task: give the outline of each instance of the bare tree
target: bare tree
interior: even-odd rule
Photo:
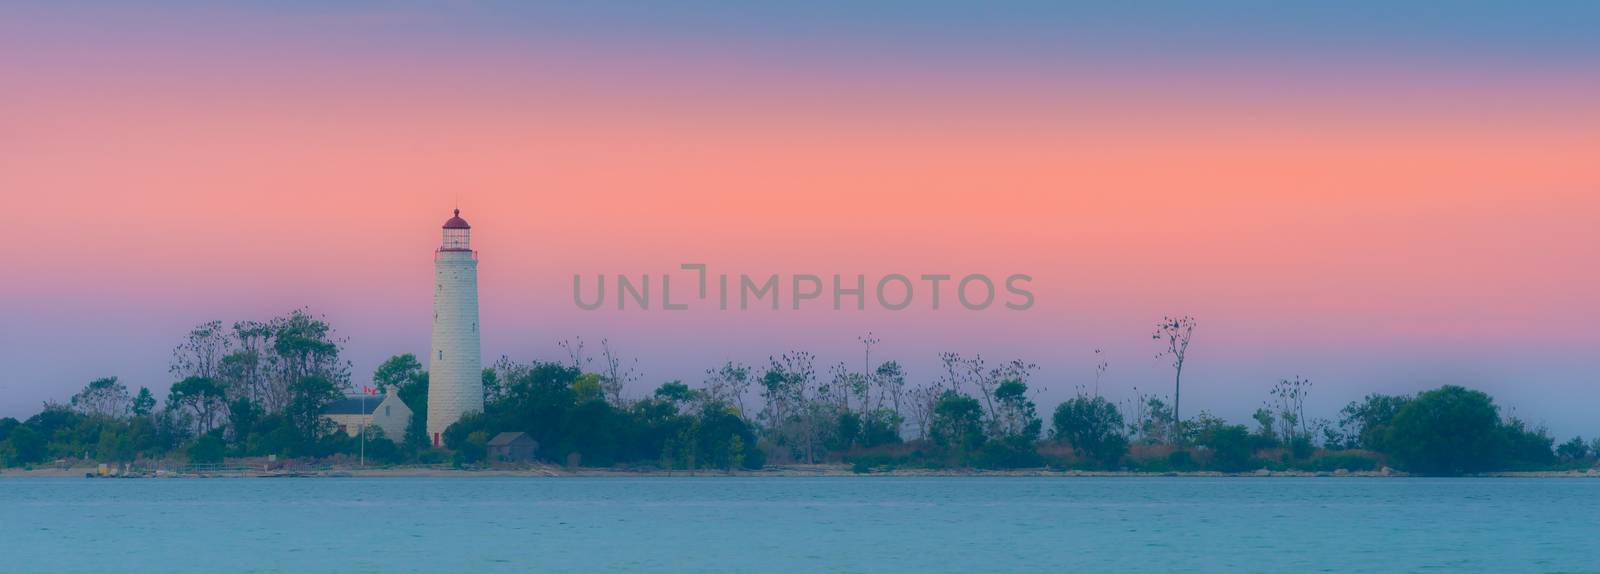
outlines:
[[[271,347],[276,357],[274,363],[277,368],[278,385],[287,389],[309,377],[320,377],[331,383],[338,392],[350,387],[350,362],[340,358],[344,339],[335,337],[333,328],[323,317],[311,315],[308,310],[301,308],[271,320],[267,325],[271,338]],[[286,397],[292,393],[284,392]]]
[[[959,393],[963,393],[963,387],[969,383],[971,369],[966,366],[967,360],[957,353],[941,352],[939,356],[944,373],[934,384],[941,391],[949,391]]]
[[[918,438],[925,440],[929,437],[935,411],[939,398],[946,390],[937,385],[924,385],[911,390],[908,394],[912,417],[918,429]]]
[[[1273,398],[1280,434],[1285,445],[1291,445],[1297,436],[1310,437],[1309,422],[1305,414],[1304,405],[1311,388],[1311,381],[1297,376],[1293,379],[1282,379],[1271,388],[1270,393]]]
[[[875,373],[872,369],[871,356],[872,348],[882,341],[869,331],[866,335],[857,338],[864,346],[863,368],[859,382],[858,395],[861,399],[861,412],[870,412],[875,408],[870,402],[872,382]]]
[[[1096,360],[1096,369],[1094,381],[1094,396],[1098,397],[1100,394],[1099,389],[1101,380],[1107,371],[1109,366],[1107,359],[1103,353],[1102,349],[1097,348],[1093,350]]]
[[[197,326],[188,333],[184,341],[173,350],[169,373],[178,379],[193,377],[216,378],[219,363],[228,354],[232,345],[232,341],[227,330],[223,329],[221,321],[211,321]]]
[[[979,391],[980,395],[984,400],[986,413],[992,422],[998,415],[994,400],[994,390],[1000,384],[996,377],[990,377],[985,369],[985,362],[981,355],[977,355],[961,363],[968,370],[966,380],[972,383]]]
[[[585,354],[585,345],[581,336],[570,339],[563,339],[556,344],[568,353],[569,359],[573,368],[577,369],[581,372],[586,368],[590,360]]]
[[[989,368],[980,354],[967,359],[957,353],[941,353],[940,357],[945,373],[938,384],[945,390],[965,394],[964,388],[968,386],[975,388],[982,399],[988,423],[993,431],[1001,415],[995,397],[995,391],[1004,382],[1015,381],[1025,385],[1038,365],[1020,360],[1012,360],[997,367]]]
[[[718,368],[707,370],[704,385],[704,393],[708,401],[726,404],[734,407],[740,417],[748,419],[744,402],[744,397],[751,385],[750,366],[730,361]]]
[[[1129,415],[1128,428],[1131,437],[1136,437],[1144,442],[1154,444],[1167,442],[1173,434],[1173,411],[1161,398],[1153,394],[1147,394],[1134,387],[1132,397],[1121,410]]]
[[[71,407],[81,414],[98,417],[121,418],[127,415],[132,399],[126,387],[118,381],[117,377],[107,377],[93,380],[79,393],[71,397],[70,402]]]
[[[897,416],[903,416],[902,405],[906,392],[906,377],[900,364],[896,361],[887,361],[878,366],[873,374],[872,381],[876,390],[876,402],[879,408],[883,408],[887,403]]]
[[[821,397],[843,412],[851,412],[851,396],[862,398],[867,389],[865,379],[862,374],[851,371],[845,363],[841,362],[830,367],[830,381],[827,385],[820,387]],[[866,409],[862,399],[858,401],[858,405],[863,413]]]
[[[269,325],[255,321],[234,322],[233,331],[239,349],[224,358],[219,367],[219,378],[228,388],[231,396],[235,397],[242,395],[263,405],[267,412],[279,412],[288,402],[287,382],[274,380],[272,373],[277,371],[276,362],[278,357],[273,347],[273,331]]]
[[[765,404],[760,417],[774,443],[801,454],[807,463],[813,463],[817,460],[827,420],[833,411],[824,390],[816,381],[813,354],[806,352],[791,352],[770,359],[769,368],[761,378],[762,394]]]
[[[1156,355],[1157,359],[1169,359],[1175,371],[1173,410],[1173,423],[1175,427],[1181,427],[1181,375],[1185,362],[1186,354],[1196,323],[1192,316],[1181,316],[1179,317],[1164,317],[1152,335],[1152,339],[1163,343],[1164,349]],[[1181,429],[1175,428],[1172,434],[1175,438],[1182,435]]]
[[[602,338],[602,354],[605,371],[601,378],[601,386],[611,404],[619,407],[624,406],[622,391],[629,384],[639,379],[640,375],[637,371],[637,359],[633,359],[624,369],[623,364],[623,359],[618,355],[608,339]]]

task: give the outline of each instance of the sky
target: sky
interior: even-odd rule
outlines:
[[[1115,398],[1171,391],[1171,373],[1150,333],[1163,315],[1191,314],[1198,322],[1184,376],[1184,406],[1244,422],[1279,378],[1312,379],[1308,410],[1324,418],[1368,392],[1407,393],[1453,383],[1490,391],[1505,410],[1564,436],[1599,434],[1600,380],[1593,369],[1600,272],[1600,5],[1585,2],[1331,3],[949,3],[945,2],[685,3],[340,2],[21,2],[0,6],[0,195],[8,215],[1,229],[0,416],[24,417],[106,375],[165,394],[171,350],[194,324],[268,318],[305,306],[337,328],[359,383],[388,355],[428,352],[433,248],[453,207],[472,223],[479,266],[484,359],[565,360],[557,341],[582,336],[594,356],[605,338],[643,374],[632,395],[674,378],[693,383],[724,360],[758,364],[789,349],[816,352],[820,366],[863,360],[858,336],[875,333],[874,360],[899,359],[917,383],[938,377],[941,350],[1038,363],[1038,400],[1047,408],[1094,381],[1096,347],[1111,363],[1099,391]],[[686,262],[733,274],[1030,274],[1032,309],[861,311],[580,310],[572,303],[572,276],[669,274]]]

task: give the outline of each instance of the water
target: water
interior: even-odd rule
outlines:
[[[0,572],[171,572],[847,572],[1288,571],[1600,572],[1600,479],[999,478],[861,478],[407,478],[154,480],[0,479]]]

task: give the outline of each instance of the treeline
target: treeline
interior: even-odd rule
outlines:
[[[505,357],[484,371],[485,407],[446,429],[443,449],[433,449],[425,432],[428,374],[413,354],[397,355],[375,369],[372,386],[396,393],[415,413],[403,437],[389,437],[369,426],[364,452],[369,463],[491,464],[486,443],[499,432],[524,431],[538,441],[537,457],[545,462],[575,466],[730,471],[774,464],[847,463],[860,473],[893,468],[1049,468],[1095,470],[1248,472],[1253,470],[1368,471],[1388,466],[1418,474],[1451,475],[1503,470],[1571,469],[1592,466],[1600,443],[1574,438],[1559,445],[1545,430],[1506,416],[1485,393],[1451,385],[1413,395],[1372,395],[1348,405],[1333,419],[1308,417],[1309,380],[1283,379],[1270,390],[1250,425],[1231,423],[1205,412],[1179,419],[1176,401],[1134,390],[1133,397],[1117,402],[1099,394],[1099,381],[1110,365],[1098,359],[1094,384],[1047,412],[1036,408],[1035,365],[1019,360],[993,364],[978,356],[941,353],[939,375],[914,385],[899,361],[872,361],[877,338],[861,337],[863,354],[854,366],[841,362],[820,369],[810,352],[786,352],[755,366],[731,362],[710,370],[695,384],[667,381],[643,397],[628,397],[641,375],[604,340],[597,362],[579,339],[562,342],[568,361],[523,363]],[[93,381],[64,404],[50,404],[28,420],[0,419],[0,463],[24,466],[65,459],[116,462],[155,459],[208,463],[235,457],[266,456],[340,461],[362,452],[362,442],[338,431],[322,413],[351,387],[349,364],[341,358],[342,344],[326,321],[299,310],[266,322],[210,323],[197,327],[175,348],[171,368],[174,383],[161,405],[147,388],[132,392],[112,377]],[[1175,397],[1193,319],[1163,320],[1155,338],[1173,360]]]
[[[24,421],[0,418],[0,460],[9,465],[26,465],[62,459],[86,459],[113,463],[178,456],[199,463],[221,462],[225,456],[327,457],[349,451],[350,440],[320,415],[330,404],[342,398],[350,383],[349,364],[341,358],[342,344],[327,322],[301,309],[265,322],[243,321],[226,328],[218,321],[197,326],[174,350],[169,374],[175,379],[161,406],[147,387],[132,392],[114,376],[93,381],[66,403],[46,403],[42,411]]]

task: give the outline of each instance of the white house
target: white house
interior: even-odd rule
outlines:
[[[335,402],[324,411],[323,417],[332,421],[340,431],[352,436],[358,436],[363,425],[370,425],[382,429],[385,436],[391,440],[398,442],[402,440],[413,411],[392,391],[381,397],[363,396],[350,396]]]

